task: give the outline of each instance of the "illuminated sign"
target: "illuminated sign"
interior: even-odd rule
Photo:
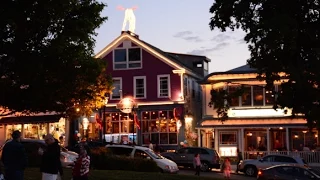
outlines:
[[[258,108],[254,109],[230,109],[228,112],[228,117],[278,117],[291,116],[291,112],[293,112],[289,109],[288,108],[286,113],[285,114],[285,109],[280,109],[274,110],[273,108],[267,109],[263,109]]]

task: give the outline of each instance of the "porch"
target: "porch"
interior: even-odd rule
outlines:
[[[245,119],[236,119],[228,120],[224,123],[214,120],[205,120],[198,129],[198,146],[216,149],[222,157],[237,157],[237,149],[243,153],[243,159],[255,159],[270,154],[285,154],[295,156],[300,156],[310,163],[320,163],[320,150],[318,134],[317,130],[310,131],[305,125],[306,123],[304,119],[276,118],[249,118]]]
[[[268,155],[272,155],[276,154],[293,156],[296,157],[300,157],[304,159],[307,163],[320,163],[320,151],[315,151],[315,150],[313,151],[244,151],[243,154],[243,159],[258,159],[261,157]]]

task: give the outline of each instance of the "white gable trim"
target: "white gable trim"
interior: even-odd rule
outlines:
[[[176,69],[185,69],[176,63],[174,62],[157,52],[152,49],[145,44],[135,38],[130,35],[126,34],[123,34],[120,36],[103,49],[98,53],[95,56],[95,58],[103,58],[108,54],[115,48],[120,45],[123,41],[128,39],[130,40],[137,45],[141,47],[148,52],[154,55],[158,58],[163,61],[167,64],[171,66]]]

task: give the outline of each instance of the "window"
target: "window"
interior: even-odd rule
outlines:
[[[254,86],[252,87],[253,89],[253,106],[260,106],[258,105],[262,106],[263,104],[264,99],[263,96],[264,87],[260,86]]]
[[[121,99],[122,82],[122,78],[113,78],[113,85],[114,89],[112,90],[112,94],[111,99]]]
[[[230,104],[230,106],[239,106],[239,97],[238,96],[236,97],[232,97]],[[228,93],[231,94],[235,93],[238,89],[240,87],[236,86],[229,86],[228,89]]]
[[[252,106],[251,97],[251,86],[244,86],[244,92],[242,96],[242,106]]]
[[[158,78],[158,98],[171,97],[170,86],[170,75],[158,75],[157,80]]]
[[[133,149],[129,147],[128,148],[122,147],[108,147],[108,148],[112,153],[113,155],[124,156],[130,156],[132,152]]]
[[[114,69],[132,69],[141,68],[142,66],[142,61],[141,52],[142,52],[140,48],[130,48],[128,49],[115,49],[114,52]]]
[[[227,144],[229,145],[233,144],[237,144],[237,132],[220,132],[220,144]]]
[[[275,162],[288,163],[297,163],[295,159],[294,161],[294,159],[290,157],[280,156],[275,156]]]
[[[150,156],[145,152],[141,150],[137,149],[136,148],[134,155],[135,158],[138,158],[145,159],[149,157],[150,159]]]
[[[134,127],[133,120],[133,116],[132,114],[120,113],[111,113],[106,115],[106,129],[107,133],[112,134],[120,134],[122,133],[127,134],[127,133],[131,134],[134,132],[136,132],[136,128],[132,128]],[[121,139],[120,136],[118,141],[120,142]]]
[[[138,76],[134,77],[134,97],[137,99],[146,98],[146,76]]]
[[[272,91],[265,90],[265,105],[274,105],[275,99],[275,97]]]
[[[173,116],[173,111],[169,110],[171,111],[146,111],[142,112],[142,121],[141,119],[142,127],[141,131],[142,129],[143,144],[148,144],[150,141],[155,144],[157,143],[160,144],[177,144],[177,128],[176,123],[177,123]]]
[[[275,162],[275,156],[265,156],[265,158],[264,156],[262,160],[265,162]]]
[[[204,66],[204,70],[208,71],[208,62],[205,61],[203,62]]]

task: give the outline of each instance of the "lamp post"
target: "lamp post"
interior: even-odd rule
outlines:
[[[102,134],[103,138],[102,136],[103,143],[106,143],[105,135],[106,133],[106,106],[108,103],[109,96],[108,98],[107,96],[104,102],[103,114],[102,127]]]

